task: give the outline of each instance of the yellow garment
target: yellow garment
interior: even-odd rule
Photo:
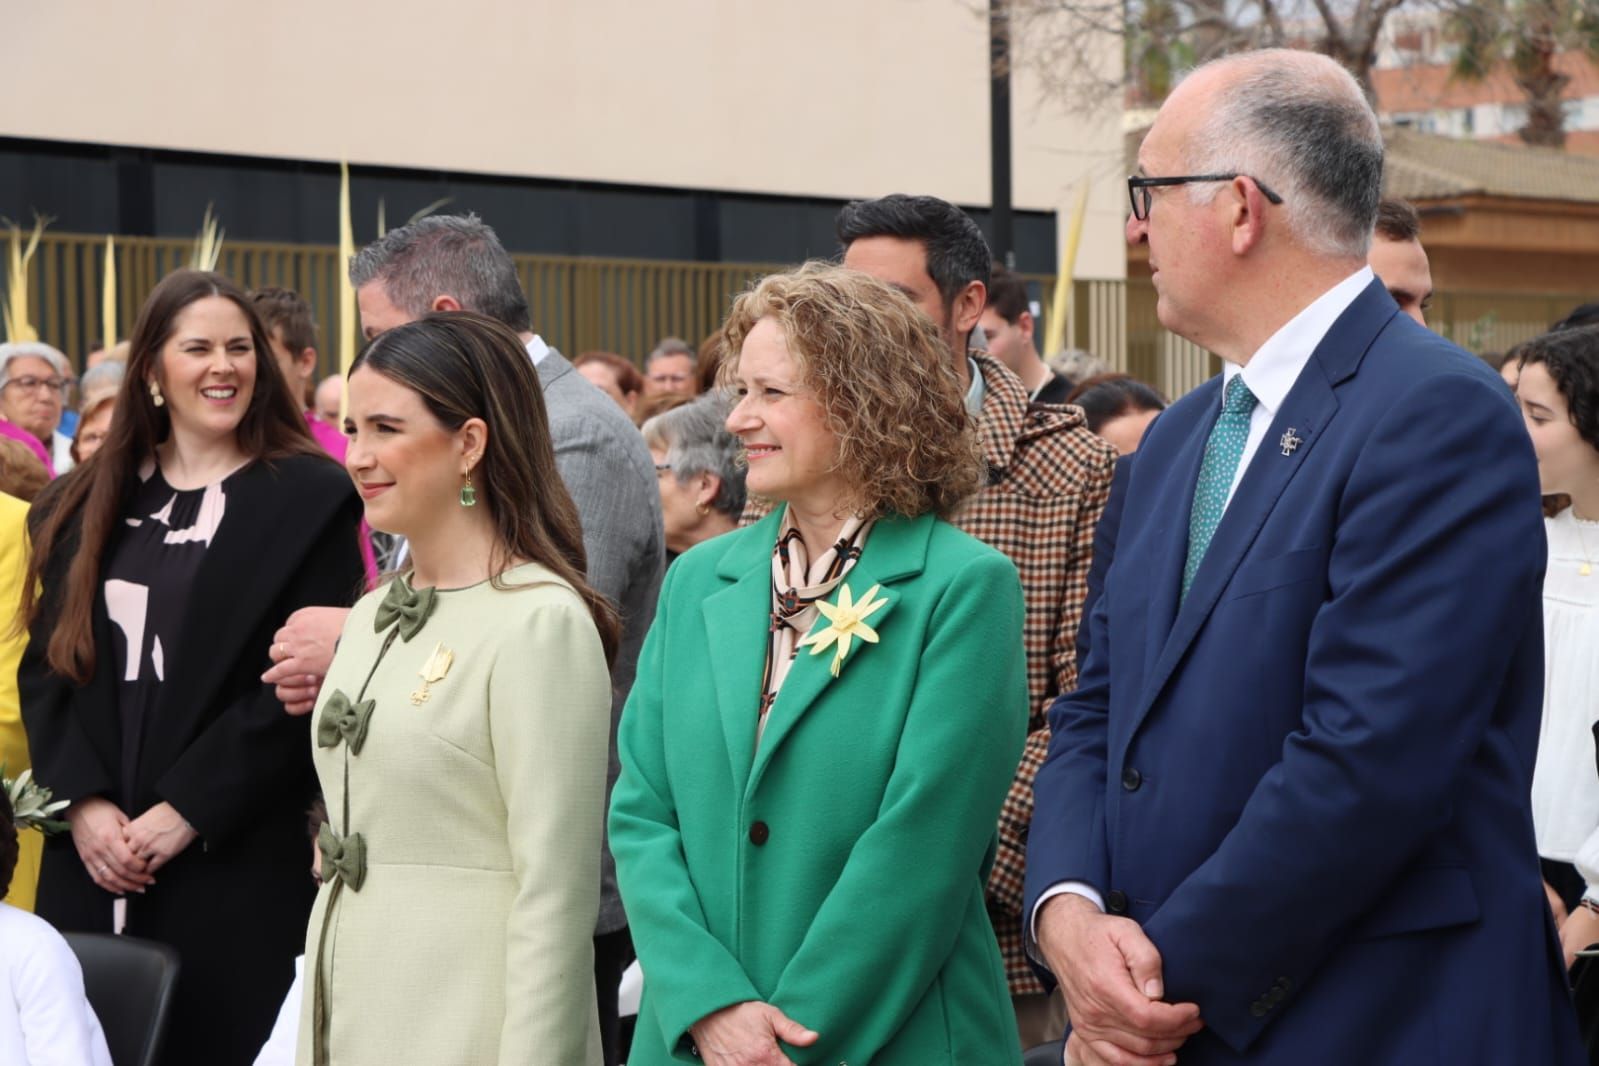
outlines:
[[[11,624],[19,608],[27,560],[26,529],[27,502],[0,492],[0,601],[9,605],[9,610],[0,611],[0,763],[8,777],[14,777],[30,766],[27,742],[21,719],[17,672],[27,640],[26,633],[14,632]],[[43,837],[37,830],[20,833],[20,855],[5,902],[28,911],[33,911]]]

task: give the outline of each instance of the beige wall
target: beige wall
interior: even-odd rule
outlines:
[[[7,83],[33,89],[0,109],[0,135],[531,176],[832,197],[919,190],[971,205],[989,202],[987,36],[982,0],[280,0],[260,5],[224,0],[77,0],[20,5],[8,18]],[[1123,273],[1118,115],[1091,125],[1039,100],[1034,81],[1020,70],[1012,97],[1016,207],[1062,211],[1064,229],[1076,181],[1094,176],[1090,217],[1079,260],[1079,276],[1118,277]]]

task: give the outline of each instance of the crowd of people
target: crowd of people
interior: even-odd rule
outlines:
[[[182,961],[161,1057],[168,1066],[401,1063],[1013,1064],[1041,1044],[1066,1063],[1551,1063],[1588,1061],[1569,982],[1599,938],[1599,309],[1589,305],[1490,363],[1425,329],[1433,285],[1413,208],[1381,199],[1382,138],[1359,86],[1331,60],[1266,50],[1201,66],[1171,94],[1138,152],[1126,239],[1148,245],[1163,326],[1222,357],[1225,372],[1177,401],[1079,351],[1042,358],[1026,283],[994,260],[976,222],[942,199],[898,194],[847,204],[835,220],[841,256],[761,278],[701,345],[667,337],[639,359],[597,350],[568,361],[538,334],[510,256],[477,216],[428,216],[387,234],[348,262],[366,345],[347,374],[316,382],[317,328],[302,296],[184,269],[155,286],[125,342],[84,369],[47,344],[0,345],[0,579],[18,620],[0,639],[0,762],[66,800],[64,833],[17,832],[0,801],[0,965],[0,1059],[22,1063],[110,1061],[65,933],[120,933],[170,944]],[[620,989],[642,972],[635,1024],[623,1025]]]

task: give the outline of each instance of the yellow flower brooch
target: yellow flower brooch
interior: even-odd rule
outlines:
[[[811,645],[813,655],[820,654],[831,646],[836,649],[830,667],[830,673],[835,678],[840,675],[841,666],[850,649],[852,639],[857,638],[867,643],[878,643],[880,638],[877,633],[867,622],[870,617],[888,603],[887,598],[878,598],[881,586],[873,585],[858,602],[854,600],[847,584],[841,584],[836,605],[819,600],[814,604],[829,623],[826,627],[812,632],[799,641],[799,646]]]

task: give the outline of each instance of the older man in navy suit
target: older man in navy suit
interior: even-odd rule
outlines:
[[[1074,1021],[1067,1061],[1102,1063],[1550,1066],[1583,1062],[1535,853],[1528,802],[1543,679],[1540,585],[1544,564],[1535,460],[1511,398],[1487,366],[1407,319],[1364,263],[1381,187],[1382,145],[1377,122],[1353,78],[1322,56],[1271,50],[1220,61],[1197,70],[1167,100],[1140,151],[1127,239],[1148,243],[1162,324],[1224,358],[1224,372],[1156,420],[1134,461],[1115,559],[1092,617],[1092,646],[1079,689],[1053,706],[1050,758],[1037,778],[1026,895],[1035,955],[1060,981]]]

